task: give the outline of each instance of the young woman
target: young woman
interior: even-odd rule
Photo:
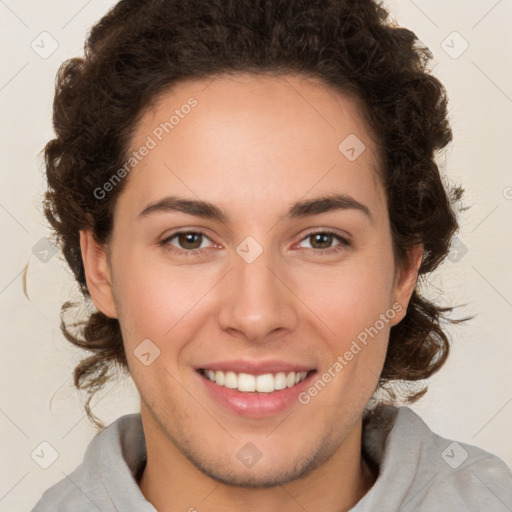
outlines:
[[[430,54],[409,30],[391,25],[384,9],[372,0],[122,0],[90,31],[84,57],[66,61],[59,71],[54,107],[55,138],[45,148],[48,187],[44,210],[86,299],[91,298],[96,308],[80,333],[64,326],[67,339],[91,353],[75,370],[75,384],[92,394],[102,386],[116,365],[129,371],[141,396],[141,413],[122,417],[93,438],[81,466],[45,493],[33,511],[255,511],[471,511],[512,509],[512,476],[503,461],[479,448],[437,437],[410,408],[385,405],[394,381],[415,383],[432,375],[445,363],[450,345],[439,321],[449,312],[418,294],[418,278],[433,271],[446,256],[457,225],[453,207],[463,191],[444,189],[434,155],[451,141],[444,88],[426,69]],[[402,399],[415,400],[426,389],[404,388]]]

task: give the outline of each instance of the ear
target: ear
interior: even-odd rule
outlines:
[[[82,259],[84,266],[87,286],[93,302],[97,309],[107,316],[113,318],[117,318],[117,314],[113,294],[111,276],[107,257],[107,253],[104,247],[96,241],[90,228],[84,230],[80,230],[80,240]]]
[[[408,262],[407,267],[399,270],[397,272],[393,289],[392,300],[393,308],[397,313],[391,322],[391,325],[396,325],[405,317],[408,305],[413,292],[417,283],[418,271],[421,264],[424,252],[422,244],[415,246],[408,251]]]

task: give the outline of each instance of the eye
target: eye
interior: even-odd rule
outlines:
[[[175,233],[161,242],[162,245],[168,249],[173,251],[175,250],[179,252],[189,252],[196,251],[207,248],[208,244],[204,245],[204,241],[211,241],[204,233],[196,231],[181,231]],[[176,238],[176,244],[171,242]]]
[[[350,245],[347,239],[344,238],[336,233],[329,231],[318,231],[316,232],[311,232],[304,237],[300,242],[309,241],[309,247],[305,248],[318,252],[327,253],[336,252]],[[338,244],[332,245],[337,239]]]
[[[196,254],[210,247],[208,241],[215,245],[207,235],[199,231],[180,231],[173,234],[162,241],[161,245],[167,250],[189,256]],[[309,233],[303,238],[299,244],[308,241],[310,245],[305,247],[308,251],[323,254],[337,252],[351,245],[347,239],[334,232],[328,231],[318,231]],[[333,245],[336,240],[338,243]]]

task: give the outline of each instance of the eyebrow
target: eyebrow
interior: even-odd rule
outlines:
[[[294,203],[289,209],[283,218],[290,219],[297,219],[316,215],[335,210],[353,210],[361,212],[373,223],[373,219],[369,208],[349,195],[341,194],[333,194],[329,195],[308,200],[304,200]],[[150,204],[143,209],[139,215],[139,220],[155,213],[178,212],[209,219],[217,220],[223,223],[228,223],[230,219],[228,215],[221,209],[212,203],[200,200],[186,199],[175,196],[168,196],[158,201]]]

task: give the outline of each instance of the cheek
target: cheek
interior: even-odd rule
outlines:
[[[171,266],[162,258],[157,261],[150,261],[146,255],[133,252],[132,254],[124,253],[114,289],[120,322],[123,328],[125,343],[131,346],[146,338],[157,340],[162,349],[169,345],[168,340],[173,339],[172,346],[178,348],[176,344],[182,338],[175,333],[183,333],[183,329],[189,329],[194,318],[212,286],[210,278],[198,267],[192,271],[184,266]]]
[[[379,317],[391,307],[393,268],[391,263],[383,258],[372,258],[373,261],[362,261],[352,264],[341,265],[337,267],[320,268],[316,269],[314,274],[305,272],[300,277],[302,294],[306,299],[308,305],[325,323],[331,336],[337,339],[356,336],[361,330],[374,324]]]
[[[164,390],[164,395],[181,396],[180,386],[172,376],[178,375],[187,345],[195,337],[202,324],[197,315],[204,315],[209,303],[207,298],[211,280],[199,271],[193,272],[159,263],[153,265],[145,258],[129,257],[125,255],[125,265],[116,282],[115,292],[119,306],[118,311],[130,373],[142,396],[150,400],[154,400],[158,389]]]
[[[324,367],[326,373],[319,375],[320,382],[305,398],[306,402],[322,390],[324,382],[329,387],[324,396],[325,400],[337,403],[352,401],[356,404],[365,403],[374,391],[385,360],[391,323],[396,313],[391,304],[392,299],[393,259],[383,250],[377,254],[369,252],[366,258],[355,259],[345,265],[318,270],[315,276],[302,276],[303,293],[312,309],[321,321],[316,321],[317,330],[323,325],[325,354]]]

